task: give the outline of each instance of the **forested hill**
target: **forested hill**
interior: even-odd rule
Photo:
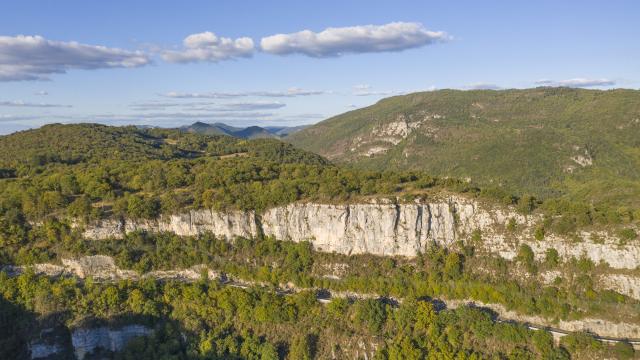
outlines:
[[[36,222],[48,216],[94,218],[106,216],[120,216],[132,218],[153,218],[162,213],[180,212],[193,208],[238,209],[259,210],[300,200],[333,200],[344,201],[352,197],[376,194],[392,194],[411,189],[422,189],[433,186],[440,181],[422,173],[392,174],[344,169],[333,165],[319,155],[297,149],[291,145],[274,139],[245,140],[231,137],[184,133],[178,130],[156,129],[139,129],[135,127],[111,127],[93,124],[60,125],[56,124],[0,137],[0,220],[12,222],[25,218]],[[448,184],[460,184],[452,180],[442,180]]]
[[[418,169],[440,176],[467,178],[479,185],[501,186],[516,192],[535,194],[539,199],[560,196],[590,203],[638,207],[640,199],[640,91],[622,89],[606,91],[563,88],[536,88],[521,90],[483,90],[471,91],[443,90],[417,93],[383,99],[375,105],[336,116],[292,135],[287,139],[296,146],[321,154],[339,163],[348,163],[363,169]]]
[[[0,168],[10,169],[14,170],[40,166],[50,163],[73,164],[87,162],[99,162],[107,159],[116,160],[171,160],[237,154],[249,155],[267,160],[291,163],[326,164],[326,160],[317,155],[297,149],[292,146],[275,140],[259,139],[249,141],[228,136],[216,135],[189,134],[174,130],[154,128],[148,129],[140,129],[133,126],[123,127],[113,127],[96,124],[74,124],[70,125],[52,124],[34,130],[24,131],[5,136],[0,136]]]

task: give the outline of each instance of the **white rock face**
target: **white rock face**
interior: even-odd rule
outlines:
[[[609,289],[628,296],[635,299],[640,300],[640,278],[631,275],[623,274],[607,274],[600,277],[600,286],[606,289]]]
[[[250,237],[257,233],[255,216],[254,212],[247,212],[235,211],[224,213],[207,210],[193,210],[187,213],[175,215],[162,215],[156,220],[131,220],[125,221],[105,220],[84,228],[83,237],[90,239],[122,238],[123,234],[136,231],[171,232],[181,236],[192,236],[206,232],[210,232],[222,237],[231,238],[239,236]]]
[[[173,280],[190,282],[200,280],[204,272],[210,280],[220,278],[220,274],[210,269],[204,265],[196,265],[186,269],[158,270],[148,272],[141,275],[134,271],[120,269],[115,263],[113,257],[102,255],[96,255],[94,256],[85,256],[73,259],[62,259],[63,266],[47,263],[39,264],[35,264],[31,266],[36,274],[51,276],[75,276],[82,279],[86,278],[90,276],[94,279],[98,280],[115,281],[124,279],[127,280],[137,280],[148,277],[160,280]],[[14,277],[24,271],[27,266],[6,266],[1,270],[6,271]]]
[[[92,328],[88,329],[82,328],[74,330],[71,335],[73,348],[77,359],[82,360],[89,353],[99,348],[115,352],[123,349],[130,340],[136,337],[149,335],[153,330],[141,325],[130,325],[117,329],[110,329],[106,327]]]
[[[542,241],[532,240],[532,237],[520,237],[519,243],[530,246],[538,260],[544,260],[547,249],[555,249],[558,253],[561,259],[580,258],[585,257],[597,264],[605,262],[613,268],[620,269],[634,269],[640,265],[640,246],[626,245],[622,246],[614,242],[608,243],[597,243],[591,242],[585,239],[581,242],[575,242],[552,235],[547,237]],[[498,236],[486,237],[485,247],[491,251],[507,259],[513,259],[517,254],[518,248],[512,243],[507,242]]]
[[[131,278],[137,277],[137,272],[130,270],[120,270],[115,264],[112,257],[100,255],[96,255],[94,256],[87,256],[76,259],[62,259],[62,262],[66,271],[76,275],[80,278],[85,278],[90,276],[96,279],[105,280],[132,279]]]
[[[539,259],[544,258],[546,250],[555,248],[563,259],[587,257],[595,263],[606,262],[613,268],[634,269],[640,265],[640,245],[619,245],[619,240],[611,236],[604,236],[605,242],[592,242],[593,234],[585,232],[581,234],[582,241],[578,242],[551,235],[540,241],[534,240],[533,231],[541,220],[540,216],[524,216],[509,209],[483,207],[473,200],[457,196],[451,196],[443,200],[398,204],[384,202],[336,205],[312,203],[295,203],[285,206],[269,209],[259,216],[252,212],[235,211],[222,213],[206,210],[191,211],[180,215],[161,216],[158,220],[117,222],[110,219],[84,228],[84,237],[91,239],[117,238],[134,231],[169,232],[184,236],[211,232],[217,236],[231,240],[236,237],[252,237],[261,234],[274,237],[280,240],[310,241],[316,250],[349,254],[399,255],[411,257],[423,252],[432,244],[448,246],[477,230],[482,231],[482,242],[477,244],[478,250],[511,259],[515,257],[521,244],[528,244]],[[513,218],[517,230],[512,234],[505,233],[505,226]]]

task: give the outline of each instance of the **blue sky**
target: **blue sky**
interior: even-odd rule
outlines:
[[[638,1],[330,1],[315,2],[293,1],[15,1],[5,1],[0,16],[0,134],[53,122],[92,122],[178,126],[198,121],[223,122],[233,125],[295,125],[312,123],[349,110],[371,104],[384,97],[407,92],[447,88],[519,88],[563,85],[593,88],[640,87],[640,27],[637,22],[640,6]]]

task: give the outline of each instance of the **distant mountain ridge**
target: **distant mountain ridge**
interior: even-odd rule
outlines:
[[[247,139],[272,138],[281,138],[290,135],[307,127],[306,125],[293,127],[277,126],[272,126],[262,127],[258,126],[240,127],[236,127],[221,123],[215,123],[211,124],[202,122],[197,122],[187,126],[180,127],[181,131],[211,135],[225,135]]]

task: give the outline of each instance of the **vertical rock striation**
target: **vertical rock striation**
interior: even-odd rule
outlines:
[[[510,259],[516,256],[520,244],[528,244],[538,258],[544,257],[546,249],[555,248],[562,258],[586,257],[597,263],[604,261],[614,268],[635,269],[640,263],[640,247],[635,245],[620,245],[615,237],[600,243],[593,242],[589,233],[581,233],[582,241],[578,242],[556,236],[549,236],[543,241],[535,240],[533,234],[535,228],[542,220],[540,216],[524,216],[508,208],[493,208],[482,206],[473,200],[458,196],[451,196],[438,201],[395,204],[389,201],[354,204],[293,203],[285,206],[271,208],[260,214],[250,211],[217,212],[209,210],[193,210],[183,214],[162,216],[155,220],[130,220],[124,221],[106,220],[84,228],[84,237],[91,239],[117,238],[134,231],[171,232],[183,236],[190,236],[208,232],[230,240],[236,237],[272,236],[279,240],[308,241],[319,251],[347,254],[366,254],[413,257],[424,251],[432,244],[448,247],[476,230],[482,231],[482,242],[475,245],[478,249]],[[518,231],[510,233],[504,230],[506,225],[512,219]]]

